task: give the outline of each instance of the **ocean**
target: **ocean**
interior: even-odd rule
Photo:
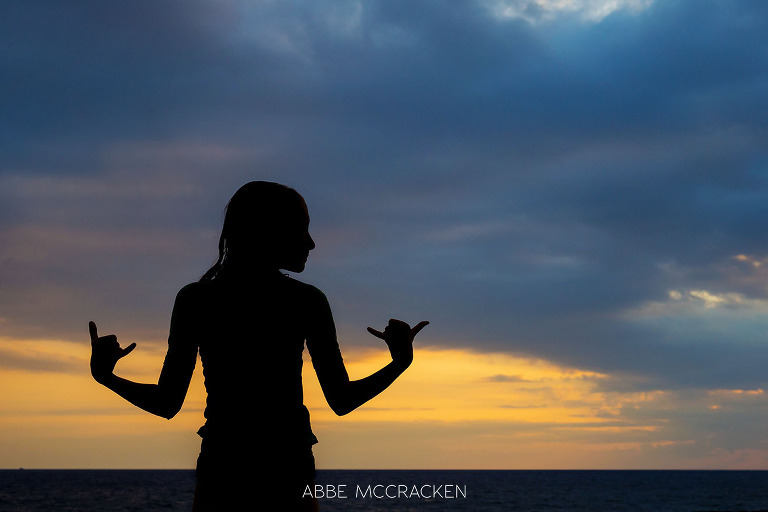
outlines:
[[[369,511],[429,512],[433,511],[470,512],[617,512],[622,511],[643,512],[768,512],[768,471],[604,471],[600,470],[546,471],[513,470],[505,471],[424,470],[420,471],[318,470],[316,491],[322,512]],[[0,512],[188,512],[191,508],[194,485],[194,470],[0,470]],[[254,504],[269,493],[269,489],[261,489],[254,481]]]

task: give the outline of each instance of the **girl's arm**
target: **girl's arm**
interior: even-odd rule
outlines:
[[[138,383],[114,375],[114,369],[118,360],[127,355],[136,347],[135,342],[125,348],[121,348],[115,335],[99,337],[95,323],[89,321],[89,329],[92,346],[92,352],[90,364],[92,375],[96,381],[110,389],[131,403],[148,412],[169,419],[176,415],[181,408],[187,392],[197,357],[197,345],[187,336],[178,336],[178,325],[184,309],[180,303],[181,291],[174,306],[168,352],[157,384]]]
[[[376,372],[360,380],[350,381],[339,351],[330,309],[325,299],[321,309],[322,318],[315,326],[319,328],[312,338],[308,338],[308,346],[321,387],[331,409],[339,416],[347,414],[375,397],[395,381],[410,365],[413,359],[412,343],[415,335],[430,322],[422,321],[412,328],[406,323],[392,318],[383,333],[368,327],[370,333],[384,340],[389,347],[392,361]]]

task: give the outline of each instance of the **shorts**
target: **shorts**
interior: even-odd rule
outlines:
[[[204,438],[197,462],[195,502],[216,504],[215,510],[225,510],[227,506],[235,510],[244,510],[242,503],[279,502],[285,505],[284,510],[290,510],[290,503],[300,503],[308,485],[314,485],[315,471],[315,463],[311,446],[297,447],[284,445],[279,447],[274,446],[257,448],[233,445],[228,442],[226,447],[211,442]]]

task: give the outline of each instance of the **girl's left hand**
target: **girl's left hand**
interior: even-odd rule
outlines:
[[[395,319],[390,319],[386,328],[381,332],[370,327],[367,328],[368,332],[386,342],[389,348],[392,358],[394,362],[405,367],[409,366],[413,360],[413,341],[415,337],[429,322],[427,321],[421,321],[412,328],[405,322]]]

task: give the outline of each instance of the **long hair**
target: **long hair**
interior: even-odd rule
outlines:
[[[199,280],[208,281],[215,279],[233,258],[240,255],[247,256],[254,262],[265,261],[268,256],[270,242],[274,241],[284,226],[296,213],[303,201],[302,197],[296,190],[278,183],[262,181],[252,181],[239,188],[226,205],[223,225],[218,245],[218,258],[212,267]]]

